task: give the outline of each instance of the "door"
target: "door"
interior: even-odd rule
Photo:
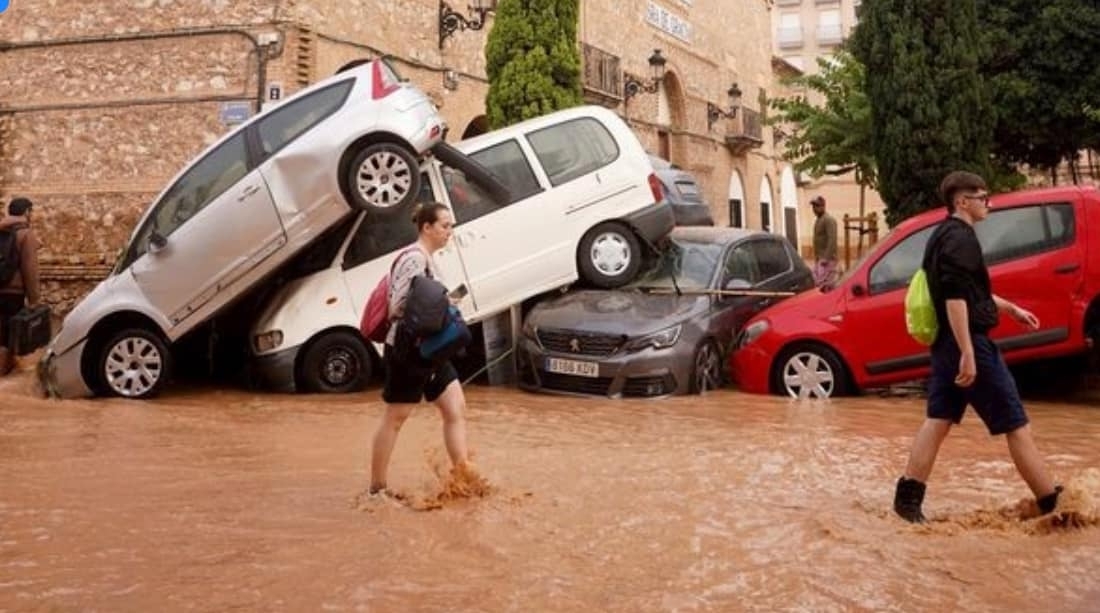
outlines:
[[[221,144],[195,164],[168,189],[147,220],[134,248],[142,251],[130,269],[147,300],[175,327],[285,244],[286,238],[268,188],[259,171],[250,166],[245,134],[244,130]]]
[[[1079,292],[1083,282],[1083,255],[1075,240],[1076,227],[1074,204],[1063,202],[993,210],[987,219],[975,226],[990,273],[994,293],[1031,311],[1039,318],[1041,326],[1039,332],[1032,332],[1009,317],[1003,317],[992,333],[994,339],[1012,341],[1005,351],[1059,342],[1069,337],[1072,320],[1072,297]]]
[[[837,291],[849,291],[857,285],[860,289],[846,297],[847,307],[843,313],[838,314],[842,319],[837,325],[842,331],[841,337],[854,349],[850,355],[853,362],[852,366],[874,376],[882,376],[929,365],[928,348],[920,344],[909,335],[905,321],[904,303],[909,281],[921,265],[926,245],[936,224],[915,230],[873,260],[868,260],[861,270],[854,271],[856,284],[841,284]]]

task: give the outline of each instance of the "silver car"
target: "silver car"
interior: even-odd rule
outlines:
[[[402,80],[385,60],[377,59],[353,63],[226,134],[181,171],[143,214],[110,275],[70,311],[39,365],[39,378],[47,394],[63,397],[109,394],[140,399],[155,394],[170,375],[170,346],[262,282],[325,231],[359,208],[393,216],[418,196],[420,177],[418,161],[442,140],[447,126],[428,96]]]
[[[596,395],[646,397],[700,392],[721,386],[724,360],[742,324],[769,303],[813,286],[812,273],[784,237],[754,230],[706,227],[681,227],[672,231],[667,249],[654,267],[620,290],[579,290],[537,304],[525,319],[518,357],[521,385],[524,389]]]

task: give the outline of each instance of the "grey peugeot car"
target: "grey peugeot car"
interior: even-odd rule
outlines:
[[[540,303],[525,318],[517,361],[520,371],[520,386],[527,390],[623,397],[644,397],[696,393],[722,386],[723,360],[743,323],[770,303],[813,287],[812,273],[784,237],[755,230],[713,227],[680,227],[672,231],[666,248],[654,265],[633,282],[617,290],[578,290]]]

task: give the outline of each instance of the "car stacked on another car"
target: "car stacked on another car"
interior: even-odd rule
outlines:
[[[375,59],[355,63],[231,130],[187,165],[145,211],[110,275],[73,308],[39,364],[39,378],[48,393],[65,397],[108,394],[140,399],[156,393],[171,374],[170,345],[242,297],[356,209],[385,212],[412,202],[419,191],[419,161],[443,139],[447,125],[425,93],[403,81],[385,60]]]
[[[672,208],[676,226],[713,226],[714,222],[709,205],[703,197],[701,188],[694,175],[658,156],[650,155],[650,159],[660,182],[663,195]]]
[[[763,311],[745,326],[729,364],[732,376],[742,390],[758,393],[775,393],[797,397],[826,397],[928,377],[930,366],[929,350],[908,336],[903,305],[909,281],[921,264],[925,246],[936,225],[944,219],[944,209],[928,211],[902,222],[858,262],[831,288],[812,290]],[[989,218],[975,226],[995,293],[1037,314],[1042,328],[1033,332],[1007,317],[991,333],[1009,364],[1085,353],[1100,346],[1100,191],[1093,187],[1063,187],[1029,190],[993,196]]]
[[[724,357],[742,324],[767,304],[813,286],[812,273],[785,238],[759,231],[730,228],[693,227],[673,229],[665,252],[655,265],[633,282],[617,290],[579,290],[541,302],[526,316],[518,358],[521,386],[527,389],[612,396],[653,396],[694,393],[721,386]]]
[[[583,106],[548,114],[445,147],[422,166],[422,199],[439,201],[452,209],[456,224],[451,244],[434,256],[444,281],[454,288],[464,283],[469,291],[459,304],[465,319],[472,324],[538,295],[580,281],[590,286],[612,288],[633,280],[653,254],[648,247],[661,241],[673,229],[674,214],[663,200],[655,173],[637,137],[616,114],[600,106]],[[364,341],[356,328],[368,296],[400,250],[416,240],[416,230],[405,215],[380,216],[367,209],[339,238],[334,252],[326,253],[327,261],[281,287],[257,318],[252,332],[253,368],[264,387],[286,391],[346,392],[360,389],[369,381],[378,350]],[[504,199],[486,191],[460,161],[471,160],[503,182],[508,192]]]

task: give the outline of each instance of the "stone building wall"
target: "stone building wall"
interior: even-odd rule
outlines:
[[[107,3],[64,3],[47,0],[19,0],[0,19],[0,203],[22,194],[35,200],[35,222],[42,237],[46,299],[63,313],[106,274],[145,208],[187,162],[226,132],[225,105],[244,104],[253,112],[276,86],[284,97],[332,73],[348,60],[381,54],[393,55],[402,74],[434,98],[450,126],[449,140],[456,141],[473,125],[483,129],[484,101],[488,89],[483,51],[492,16],[485,29],[459,31],[439,45],[437,0],[382,2],[378,0],[119,0]],[[579,41],[618,57],[623,70],[645,78],[650,72],[645,60],[656,47],[668,58],[668,73],[658,94],[642,94],[623,104],[620,99],[602,100],[627,119],[648,149],[657,152],[666,133],[672,160],[699,175],[718,224],[727,224],[730,178],[736,173],[744,183],[748,227],[760,227],[757,193],[765,175],[777,190],[779,169],[769,129],[765,129],[762,147],[734,156],[723,140],[731,122],[722,118],[711,128],[707,127],[706,102],[726,106],[726,89],[736,80],[746,107],[760,111],[759,93],[773,87],[769,0],[582,0]],[[670,20],[691,26],[687,35],[665,33]],[[650,24],[654,6],[663,17]],[[451,5],[468,16],[465,2]],[[257,47],[260,40],[275,42],[269,47]]]

